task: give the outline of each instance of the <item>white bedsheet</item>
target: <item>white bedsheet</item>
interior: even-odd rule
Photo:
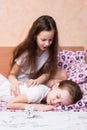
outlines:
[[[35,112],[35,117],[31,118],[27,118],[27,116],[25,112],[18,111],[20,112],[0,112],[0,130],[20,130],[18,129],[25,130],[87,130],[87,113],[85,112],[51,112],[53,111],[47,112]]]

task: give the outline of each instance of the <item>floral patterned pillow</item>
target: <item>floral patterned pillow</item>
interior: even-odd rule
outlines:
[[[64,50],[60,50],[58,53],[58,68],[65,69],[67,70],[68,79],[70,79],[78,83],[83,82],[87,80],[87,65],[85,61],[86,50],[82,51],[74,51]]]
[[[58,53],[58,68],[64,69],[68,67],[67,66],[75,61],[75,52],[73,51],[64,50],[60,50]]]
[[[70,81],[70,79],[78,83],[85,82],[87,81],[87,64],[84,62],[82,62],[78,61],[80,62],[76,62],[72,65],[69,65],[67,68],[67,76]]]
[[[77,51],[63,50],[59,50],[58,53],[58,68],[62,68],[62,69],[66,68],[70,65],[74,65],[72,64],[79,61],[81,62],[84,62],[85,60],[86,50],[82,51]]]

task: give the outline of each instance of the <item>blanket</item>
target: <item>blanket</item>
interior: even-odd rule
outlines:
[[[20,130],[18,129],[25,130],[87,130],[87,114],[82,112],[78,113],[79,112],[62,112],[64,113],[59,112],[55,112],[49,111],[51,112],[36,112],[34,117],[33,118],[29,118],[27,117],[25,112],[0,112],[0,129],[3,130]]]

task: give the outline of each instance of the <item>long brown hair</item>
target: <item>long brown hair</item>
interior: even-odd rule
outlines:
[[[44,31],[49,31],[54,30],[54,34],[53,41],[49,48],[49,57],[47,61],[47,65],[46,63],[45,66],[44,65],[42,69],[41,67],[40,73],[42,70],[42,73],[46,73],[47,72],[53,75],[55,71],[55,69],[57,66],[57,58],[58,42],[58,32],[55,20],[50,16],[46,15],[42,15],[44,16],[41,16],[35,21],[34,22],[32,25],[32,27],[31,27],[27,36],[23,42],[18,45],[15,49],[13,53],[13,58],[12,62],[11,67],[14,65],[15,61],[16,57],[17,58],[26,51],[28,52],[27,61],[28,59],[28,66],[31,66],[32,70],[35,70],[36,64],[35,62],[36,56],[37,45],[36,40],[37,36],[40,32],[46,30]]]
[[[68,90],[70,94],[72,99],[72,103],[76,103],[78,101],[82,98],[83,92],[81,90],[79,85],[75,82],[71,80],[64,80],[62,81],[61,81],[58,87],[61,89],[67,89]]]

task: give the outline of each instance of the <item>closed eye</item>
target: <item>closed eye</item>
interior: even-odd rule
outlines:
[[[62,105],[62,103],[60,102],[57,104]]]
[[[62,105],[62,103],[60,102],[58,102],[58,105]],[[60,97],[58,96],[55,97],[60,100]]]
[[[58,96],[55,97],[58,99],[60,99],[60,97]]]
[[[41,39],[42,41],[46,41],[46,39]]]

